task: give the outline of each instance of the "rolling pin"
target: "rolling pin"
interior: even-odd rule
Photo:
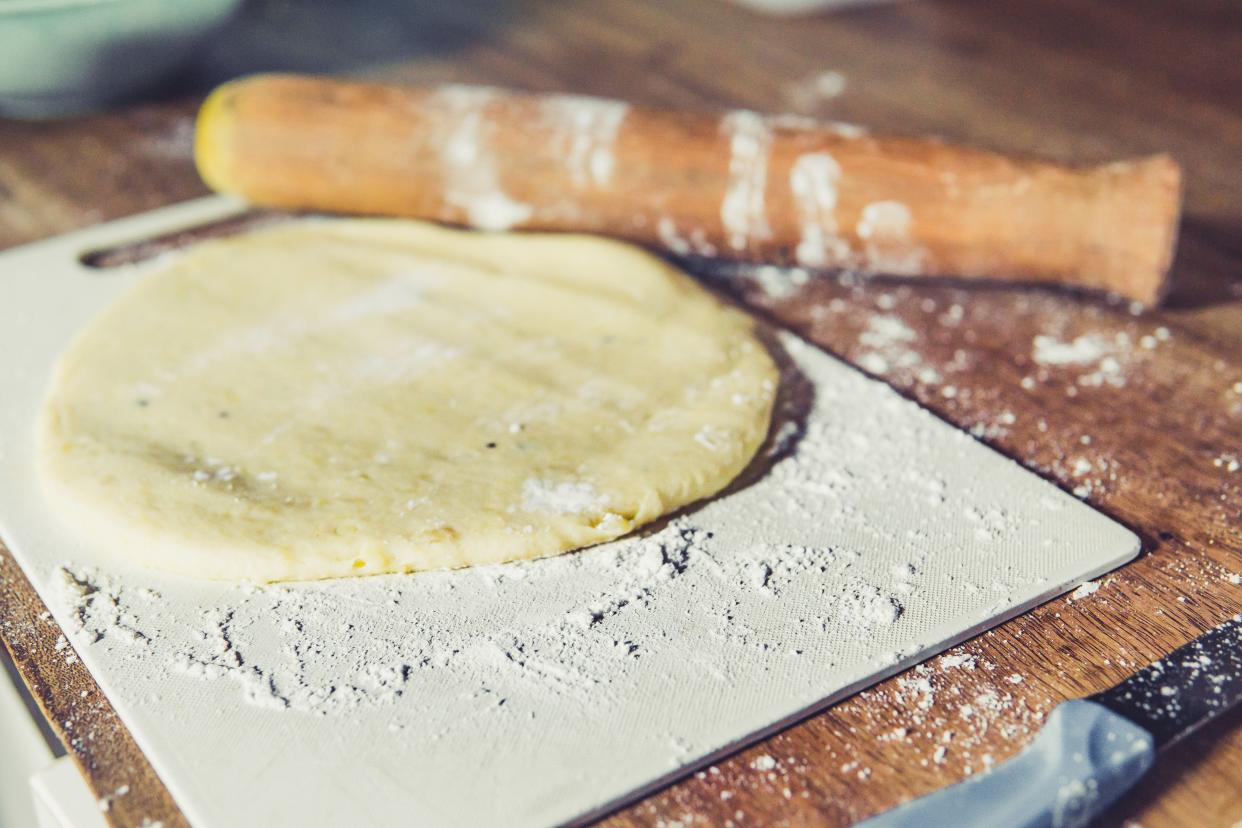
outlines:
[[[1060,285],[1107,291],[1148,305],[1163,296],[1180,210],[1180,169],[1167,154],[1080,169],[950,145],[937,140],[874,136],[856,126],[738,110],[717,114],[656,110],[590,97],[518,93],[483,87],[404,88],[283,74],[234,80],[212,92],[199,113],[195,139],[196,164],[208,186],[263,206],[426,219],[490,230],[574,231],[612,236],[676,254],[910,277],[949,277]]]

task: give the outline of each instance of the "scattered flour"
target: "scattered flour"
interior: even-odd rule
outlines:
[[[751,767],[757,770],[766,772],[775,769],[779,763],[772,756],[764,754],[758,757],[751,763]]]
[[[1230,473],[1237,472],[1242,465],[1237,454],[1230,452],[1224,452],[1214,459],[1213,464],[1216,468],[1221,468]]]
[[[187,115],[174,119],[167,128],[156,131],[145,131],[137,144],[139,150],[162,160],[191,160],[193,155],[195,124],[193,117]]]
[[[1036,335],[1032,342],[1032,360],[1043,369],[1045,376],[1048,368],[1059,369],[1077,368],[1083,369],[1075,379],[1075,387],[1094,388],[1109,386],[1118,388],[1126,386],[1128,368],[1133,361],[1135,352],[1133,338],[1125,331],[1117,331],[1110,336],[1099,332],[1086,333],[1067,341],[1048,335]],[[1157,333],[1164,331],[1161,335],[1147,335],[1140,338],[1140,348],[1151,349],[1169,338],[1167,329],[1158,328]],[[1034,378],[1029,383],[1023,382],[1023,388],[1034,388]],[[1068,393],[1072,396],[1076,388],[1071,388]]]
[[[877,587],[866,587],[858,591],[851,591],[840,605],[852,623],[863,626],[893,624],[903,612],[903,606],[894,597],[882,594]]]
[[[976,654],[960,652],[941,657],[937,664],[926,663],[916,666],[892,684],[870,689],[839,706],[840,714],[850,720],[861,720],[870,729],[900,736],[880,736],[880,741],[902,741],[902,751],[925,750],[921,763],[926,766],[959,762],[967,775],[973,773],[975,760],[987,769],[993,762],[990,753],[977,752],[995,744],[996,738],[1024,742],[1041,728],[1047,711],[1059,700],[1048,698],[1035,701],[1028,693],[1016,698],[1011,691],[1024,681],[1020,673],[1000,674],[995,664]],[[968,664],[974,665],[965,673],[958,672]]]
[[[1093,471],[1094,467],[1093,463],[1088,459],[1084,457],[1078,457],[1074,462],[1072,466],[1071,473],[1077,477],[1087,474]]]
[[[847,87],[847,79],[841,72],[833,70],[826,70],[813,73],[787,86],[784,90],[784,96],[787,104],[792,111],[801,113],[814,114],[825,104],[842,95]]]
[[[116,585],[113,579],[101,573],[94,567],[75,567],[68,565],[55,568],[52,577],[57,596],[63,604],[71,608],[68,632],[90,645],[107,639],[129,645],[143,645],[146,641],[146,635],[139,631],[133,608],[121,601],[122,588]],[[68,644],[58,639],[56,646],[57,652],[67,648]]]
[[[492,127],[486,116],[486,109],[495,97],[495,91],[485,87],[448,85],[435,91],[430,107],[437,115],[435,123],[442,134],[435,136],[435,145],[440,147],[440,159],[444,180],[444,198],[447,203],[462,210],[471,225],[483,230],[506,230],[529,219],[533,211],[531,206],[510,199],[501,188],[495,160],[490,145]]]
[[[1100,582],[1089,581],[1082,584],[1075,589],[1068,600],[1075,601],[1083,599],[1097,592],[1100,587]]]
[[[753,241],[765,239],[771,235],[767,217],[765,199],[768,159],[771,141],[771,132],[765,119],[756,112],[737,110],[727,114],[722,118],[721,129],[730,146],[729,182],[720,207],[721,218],[730,247],[739,251],[746,250]]]
[[[921,355],[912,346],[920,337],[899,317],[892,314],[877,314],[869,317],[867,326],[859,336],[858,341],[861,350],[856,358],[859,366],[871,373],[882,376],[894,374],[907,376],[912,375],[922,383],[934,383],[940,380],[939,373],[925,366]]]
[[[785,299],[796,295],[799,289],[810,281],[810,275],[807,270],[800,268],[785,268],[767,265],[741,266],[735,272],[737,277],[747,279],[756,283],[767,297],[776,300]]]
[[[969,670],[974,670],[976,666],[976,660],[974,656],[967,654],[944,655],[940,660],[939,665],[942,669],[961,668]]]
[[[103,796],[97,800],[97,804],[100,811],[105,813],[109,812],[114,802],[118,799],[128,794],[130,790],[129,785],[121,785],[112,792]]]
[[[588,480],[571,480],[556,482],[532,478],[525,480],[522,491],[522,509],[529,512],[542,512],[556,514],[583,514],[603,511],[608,505],[608,497],[597,490]]]
[[[1035,362],[1042,365],[1080,365],[1096,362],[1110,351],[1108,340],[1099,334],[1085,334],[1069,342],[1063,342],[1051,336],[1038,335],[1034,338],[1032,356]]]
[[[657,235],[663,247],[675,256],[683,257],[693,255],[704,257],[714,257],[719,250],[708,240],[706,232],[700,227],[692,227],[684,234],[678,227],[674,219],[666,215],[660,217],[657,223]]]
[[[910,275],[922,272],[928,264],[927,251],[912,240],[911,231],[914,221],[911,211],[905,204],[895,201],[879,201],[864,205],[855,229],[864,246],[864,266],[871,272],[895,275]]]
[[[624,102],[583,96],[561,95],[547,98],[541,104],[544,119],[553,131],[553,147],[564,159],[574,185],[581,188],[589,185],[606,187],[611,181],[615,162],[613,148],[618,131],[630,108]]]
[[[661,242],[668,251],[678,256],[685,256],[690,254],[692,250],[689,240],[680,234],[675,222],[671,217],[662,216],[657,225],[657,231]]]
[[[799,210],[801,229],[801,239],[794,253],[799,264],[808,267],[842,266],[849,263],[851,252],[847,243],[839,236],[835,211],[837,203],[837,185],[841,176],[841,169],[832,156],[825,152],[801,154],[792,166],[790,174],[790,187]]]
[[[642,658],[642,642],[608,636],[609,621],[653,605],[673,580],[689,576],[701,584],[705,604],[722,607],[720,636],[739,645],[766,650],[780,643],[744,626],[729,624],[730,596],[752,591],[775,596],[810,572],[828,572],[846,562],[827,549],[761,545],[744,554],[721,558],[712,537],[680,518],[651,535],[612,543],[605,554],[478,568],[467,575],[476,591],[504,589],[536,604],[558,577],[587,575],[587,581],[603,586],[554,618],[545,613],[500,632],[461,623],[452,612],[428,608],[427,591],[453,594],[455,573],[424,573],[414,580],[382,576],[371,601],[351,597],[355,583],[241,586],[230,589],[222,606],[203,609],[193,621],[160,612],[160,602],[139,589],[119,587],[96,569],[67,565],[56,570],[64,585],[60,598],[84,641],[146,645],[159,638],[158,652],[173,652],[165,664],[174,674],[198,680],[233,682],[246,704],[325,715],[396,703],[427,671],[450,670],[463,674],[502,706],[509,695],[536,690],[585,699],[632,668],[622,665]],[[903,608],[895,598],[843,571],[838,575],[842,590],[824,588],[821,595],[823,620],[812,628],[813,637],[845,634],[861,636],[898,620]],[[576,483],[538,488],[537,499],[564,508],[583,509],[599,505],[593,491]],[[148,619],[140,632],[135,615]]]

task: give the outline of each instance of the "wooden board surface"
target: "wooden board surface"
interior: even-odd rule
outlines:
[[[179,93],[104,115],[49,123],[0,122],[0,246],[10,246],[203,194],[189,156],[192,116],[203,86],[243,69],[327,69],[415,83],[476,82],[617,96],[648,104],[792,111],[863,123],[879,131],[931,133],[996,149],[1088,162],[1168,150],[1187,168],[1187,210],[1167,309],[1137,316],[1125,303],[1033,291],[979,290],[838,279],[735,279],[724,283],[755,308],[885,378],[919,401],[1131,526],[1144,537],[1145,555],[1079,599],[1059,599],[849,701],[609,819],[611,825],[841,825],[979,770],[1021,748],[1056,701],[1100,690],[1242,608],[1242,467],[1242,383],[1242,61],[1242,10],[1226,0],[1166,4],[1148,0],[1078,3],[1067,0],[917,0],[799,21],[770,20],[717,0],[645,2],[391,4],[401,11],[342,12],[325,0],[300,4],[252,2],[234,32],[200,62]],[[0,638],[100,796],[130,785],[107,814],[116,825],[184,822],[84,671],[54,647],[59,634],[7,553],[0,552]],[[1141,789],[1113,809],[1108,824],[1230,826],[1242,818],[1242,711],[1166,755]],[[1081,363],[1039,364],[1056,354],[1087,358]]]

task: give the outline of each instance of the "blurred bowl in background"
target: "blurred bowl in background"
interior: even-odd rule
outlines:
[[[49,117],[93,110],[157,87],[192,57],[198,48],[226,24],[242,0],[0,0],[0,114],[24,117]]]

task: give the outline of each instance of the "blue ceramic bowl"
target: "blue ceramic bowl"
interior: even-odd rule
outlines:
[[[188,59],[201,44],[221,29],[242,0],[0,0],[0,114],[27,117],[46,117],[93,110],[157,86]]]

